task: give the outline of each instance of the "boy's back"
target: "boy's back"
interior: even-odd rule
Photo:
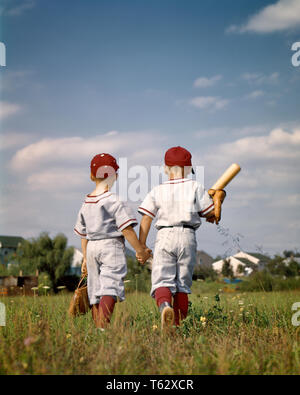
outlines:
[[[140,241],[145,247],[153,218],[157,218],[156,226],[158,230],[153,258],[151,279],[152,283],[151,294],[155,299],[161,313],[162,329],[171,329],[174,322],[177,326],[187,316],[188,308],[188,295],[191,291],[192,279],[197,253],[196,229],[201,225],[201,216],[205,217],[208,222],[213,222],[215,217],[213,201],[208,193],[200,183],[186,178],[189,173],[193,173],[191,153],[182,147],[172,147],[165,153],[165,171],[169,178],[168,181],[156,187],[148,194],[139,208],[139,212],[143,215],[140,227]]]
[[[147,196],[139,208],[140,213],[150,216],[152,219],[157,218],[156,227],[159,229],[166,226],[175,226],[188,225],[196,229],[201,225],[201,220],[199,214],[202,215],[213,209],[213,204],[212,200],[201,184],[191,179],[183,178],[184,179],[169,180],[160,185],[155,187]]]
[[[81,238],[83,257],[82,271],[88,273],[87,284],[89,301],[92,306],[92,314],[97,328],[104,329],[109,322],[117,300],[122,301],[125,297],[124,279],[127,272],[127,268],[125,252],[125,239],[129,242],[136,252],[139,259],[144,262],[149,258],[151,250],[144,248],[139,241],[133,228],[137,223],[131,208],[116,195],[110,191],[117,178],[117,172],[119,167],[115,158],[109,154],[103,153],[95,156],[92,160],[90,166],[90,179],[97,184],[92,194],[86,196],[78,214],[74,230]]]
[[[135,219],[131,209],[127,205],[120,201],[118,196],[109,191],[98,195],[87,195],[78,215],[76,224],[74,230],[77,234],[90,240],[98,240],[121,237],[122,235],[121,231],[130,225],[134,226],[137,224],[137,220]]]

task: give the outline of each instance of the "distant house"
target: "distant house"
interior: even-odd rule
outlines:
[[[70,268],[68,271],[68,274],[72,275],[76,275],[80,276],[81,274],[81,267],[83,258],[83,254],[82,253],[79,249],[75,248],[74,247],[74,251]]]
[[[33,288],[38,286],[38,276],[0,276],[0,296],[5,296],[28,295],[33,295],[34,293]]]
[[[213,268],[216,272],[221,274],[224,262],[225,259],[230,263],[233,273],[235,277],[240,277],[251,274],[255,270],[259,271],[263,269],[270,259],[266,256],[256,253],[248,253],[240,251],[234,255],[218,261],[212,264]],[[240,271],[240,266],[244,270]]]
[[[0,236],[0,263],[4,265],[5,264],[6,266],[9,262],[7,261],[7,257],[12,253],[14,253],[24,240],[22,237],[16,236]]]
[[[205,252],[201,250],[202,251],[197,251],[196,262],[194,269],[193,276],[193,280],[200,279],[204,279],[209,276],[210,271],[211,273],[212,267],[213,259],[210,255]]]
[[[202,250],[201,251],[197,251],[197,258],[196,267],[199,265],[207,268],[211,268],[214,260],[213,259],[211,256]]]
[[[295,262],[299,264],[300,266],[300,257],[296,257],[293,256],[289,257],[283,260],[283,262],[285,265],[289,265],[291,262]]]

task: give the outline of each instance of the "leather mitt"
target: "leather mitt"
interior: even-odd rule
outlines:
[[[213,200],[214,204],[214,216],[215,222],[218,226],[220,219],[221,221],[221,207],[224,200],[226,196],[226,194],[225,190],[217,190],[211,189],[209,190],[208,191],[209,196],[210,195]]]

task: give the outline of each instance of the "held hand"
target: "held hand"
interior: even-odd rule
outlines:
[[[87,271],[86,258],[83,258],[83,261],[81,266],[81,270],[82,276],[86,276],[87,275]]]
[[[144,249],[137,252],[136,255],[137,260],[143,265],[150,257],[152,254],[152,250],[146,247]]]

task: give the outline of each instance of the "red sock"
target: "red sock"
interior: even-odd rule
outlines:
[[[104,295],[106,296],[102,296],[100,302],[98,306],[99,317],[100,325],[101,327],[105,326],[106,323],[110,323],[110,319],[113,312],[116,301],[115,300],[112,296],[108,296]]]
[[[172,294],[169,288],[165,287],[161,287],[155,290],[155,299],[158,307],[160,307],[161,304],[165,302],[169,303],[171,306],[172,302]]]
[[[179,292],[174,295],[174,302],[173,306],[175,315],[175,326],[179,326],[182,319],[186,318],[188,311],[188,294]]]

